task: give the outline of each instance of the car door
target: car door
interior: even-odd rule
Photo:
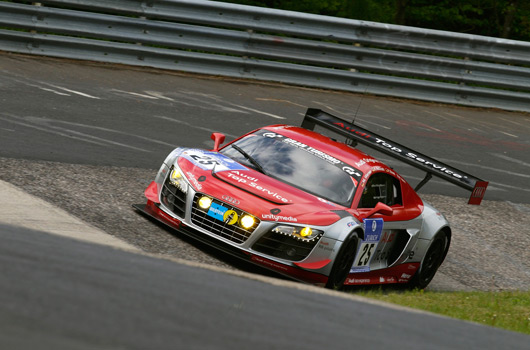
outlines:
[[[351,272],[366,272],[383,268],[398,264],[407,260],[421,228],[421,210],[416,209],[417,203],[407,206],[407,198],[403,197],[404,188],[407,194],[409,189],[403,187],[409,185],[401,179],[388,172],[373,172],[364,186],[357,207],[360,216],[364,217],[365,231],[365,236],[358,246],[358,250],[352,266]],[[367,218],[368,213],[380,202],[390,207],[393,211],[392,215],[384,215],[379,212]]]

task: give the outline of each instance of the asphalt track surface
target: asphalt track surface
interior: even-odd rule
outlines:
[[[306,107],[319,107],[343,117],[356,119],[358,124],[491,182],[484,207],[468,209],[465,204],[466,191],[433,179],[425,188],[426,196],[449,215],[464,249],[454,245],[439,275],[449,277],[438,284],[443,289],[472,290],[529,289],[529,216],[530,118],[525,114],[462,108],[323,91],[185,75],[158,71],[2,54],[0,58],[0,178],[59,207],[150,254],[177,257],[234,270],[248,269],[208,249],[146,221],[131,210],[130,203],[143,201],[142,192],[167,153],[177,146],[212,148],[209,136],[212,131],[226,132],[228,139],[266,124],[285,123],[299,125]],[[288,289],[225,274],[187,267],[170,262],[70,241],[5,225],[2,229],[3,304],[2,323],[10,326],[1,341],[29,349],[39,341],[56,348],[134,348],[148,341],[163,349],[178,336],[198,348],[229,348],[244,340],[260,348],[273,348],[283,337],[289,342],[277,348],[359,344],[389,347],[398,339],[409,348],[424,348],[427,341],[430,348],[524,348],[528,337],[431,316],[375,310],[364,302],[344,302],[343,298]],[[399,168],[395,168],[414,184],[424,176],[408,167]],[[244,310],[230,323],[223,312],[205,312],[204,310]],[[215,327],[219,330],[213,338],[197,335],[198,330],[212,331]],[[99,324],[97,314],[115,322]],[[250,337],[232,334],[241,327]],[[86,265],[78,258],[87,253]],[[352,313],[335,315],[344,309]],[[394,167],[394,161],[381,157]],[[41,318],[49,321],[44,328]],[[122,258],[131,265],[124,267]]]
[[[228,140],[264,125],[281,123],[299,125],[307,107],[321,108],[348,120],[353,119],[361,126],[491,182],[485,199],[530,204],[530,119],[528,115],[501,111],[458,108],[441,105],[417,103],[358,95],[216,79],[205,79],[156,71],[121,69],[114,66],[89,66],[2,55],[0,59],[1,147],[0,156],[67,163],[132,167],[156,169],[164,158],[175,146],[211,148],[210,133],[214,131],[226,133]],[[467,197],[467,191],[441,180],[433,179],[422,192]],[[394,167],[415,186],[425,175],[382,155],[381,158]]]
[[[409,349],[527,349],[529,336],[399,308],[373,304],[345,295],[324,294],[310,290],[302,290],[208,270],[50,235],[46,233],[0,225],[0,262],[2,269],[0,276],[0,345],[2,349],[248,349],[344,349],[351,348],[388,349],[397,346]]]

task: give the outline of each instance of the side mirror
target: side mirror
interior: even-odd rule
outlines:
[[[214,132],[213,134],[212,132],[211,138],[214,142],[214,146],[213,151],[217,152],[218,151],[220,146],[225,140],[225,135],[221,133]]]
[[[367,213],[366,218],[368,218],[374,215],[375,214],[380,214],[384,215],[389,216],[393,215],[393,208],[381,202],[378,202],[374,208]]]

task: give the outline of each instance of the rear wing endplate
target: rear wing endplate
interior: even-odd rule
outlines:
[[[310,130],[314,130],[315,126],[318,125],[339,134],[344,136],[348,139],[361,143],[376,150],[391,156],[426,172],[425,178],[419,183],[415,189],[417,192],[434,175],[470,191],[471,195],[467,204],[479,205],[485,194],[488,182],[477,178],[462,171],[406,147],[349,122],[318,109],[313,109],[309,108],[302,123],[302,127]]]

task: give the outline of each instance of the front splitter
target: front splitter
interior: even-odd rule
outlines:
[[[205,234],[193,228],[181,221],[172,217],[163,211],[152,201],[148,201],[146,204],[134,204],[133,208],[144,215],[161,223],[185,235],[240,259],[253,264],[275,272],[294,280],[306,283],[320,286],[324,286],[328,280],[327,276],[298,268],[293,266],[282,264],[273,260],[242,250],[232,245],[226,243],[220,240]]]

